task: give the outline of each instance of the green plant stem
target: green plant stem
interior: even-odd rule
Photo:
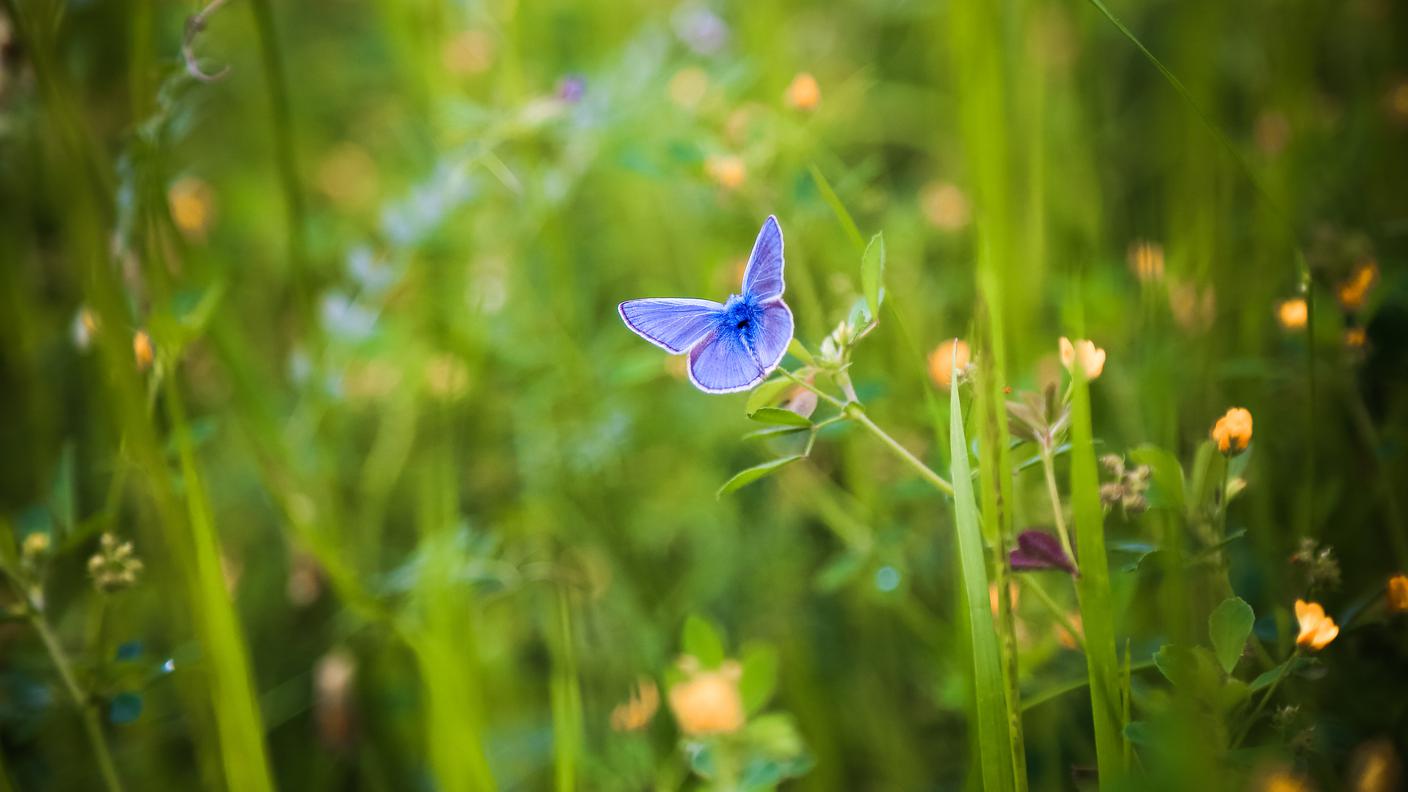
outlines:
[[[1239,746],[1249,733],[1251,729],[1287,674],[1293,662],[1301,651],[1297,647],[1283,665],[1282,663],[1281,669],[1256,707],[1249,716],[1229,747],[1234,749]]]
[[[1063,550],[1072,564],[1079,570],[1079,563],[1073,549],[1064,517],[1062,504],[1054,470],[1054,457],[1051,449],[1044,441],[1040,446],[1040,454],[1048,495],[1051,502],[1053,518]]]
[[[929,483],[941,492],[950,496],[954,496],[954,490],[951,484],[932,470],[897,441],[872,421],[858,404],[852,403],[844,407],[846,415],[871,432]]]
[[[846,403],[823,391],[816,387],[811,383],[797,377],[794,373],[780,367],[779,370],[784,376],[815,394],[820,398],[839,409],[845,409]]]
[[[1065,612],[1044,587],[1039,584],[1033,574],[1028,574],[1021,577],[1023,587],[1033,592],[1058,622],[1071,636],[1081,651],[1085,651],[1085,645],[1084,636],[1078,631]]]
[[[99,766],[106,788],[112,792],[121,792],[122,786],[94,708],[88,696],[79,685],[72,669],[72,665],[57,638],[39,611],[30,606],[29,619],[44,645],[70,696],[79,710],[84,729]]]

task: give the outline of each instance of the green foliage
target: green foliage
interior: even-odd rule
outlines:
[[[1408,7],[1388,2],[888,3],[454,4],[372,0],[327,4],[0,1],[0,439],[0,619],[6,626],[0,720],[0,790],[151,789],[668,789],[1026,788],[1063,788],[1096,766],[1102,788],[1243,789],[1274,758],[1320,789],[1348,787],[1361,745],[1399,730],[1408,647],[1383,594],[1387,575],[1408,569],[1408,409],[1403,188]],[[748,395],[707,396],[691,388],[681,364],[624,329],[613,306],[632,296],[726,298],[766,215],[786,232],[786,298],[798,326],[779,371]],[[738,688],[739,728],[684,734],[666,685],[689,677],[688,655]],[[1011,573],[1003,561],[1020,531],[1056,532],[1060,521],[1082,574]],[[1343,632],[1320,652],[1295,654],[1294,599],[1320,602]],[[1099,378],[1071,385],[1057,353],[1061,333],[1085,335],[1109,353]],[[1235,405],[1256,415],[1254,450],[1225,457],[1207,440],[1213,420]],[[973,353],[965,379],[947,392],[929,355],[955,337]],[[1137,493],[1094,462],[1107,453],[1123,459]],[[1319,541],[1314,565],[1290,562],[1305,537]],[[1303,328],[1280,323],[1293,299],[1305,299]]]
[[[1234,597],[1223,601],[1212,613],[1209,618],[1209,635],[1218,661],[1224,671],[1230,674],[1237,664],[1253,627],[1254,615],[1252,608],[1242,599]]]

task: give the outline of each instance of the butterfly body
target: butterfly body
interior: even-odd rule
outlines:
[[[769,217],[761,229],[744,273],[742,293],[732,294],[724,304],[706,300],[678,298],[653,298],[624,301],[617,310],[630,330],[672,354],[687,354],[690,380],[697,388],[710,393],[730,393],[749,389],[761,382],[778,365],[792,337],[794,325],[792,314],[783,300],[783,238],[775,217]]]

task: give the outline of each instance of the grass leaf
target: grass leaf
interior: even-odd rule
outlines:
[[[951,478],[953,483],[957,547],[961,572],[966,620],[969,632],[975,696],[976,736],[983,787],[987,790],[1014,789],[1011,764],[1007,752],[1010,739],[1006,708],[1006,692],[995,625],[989,603],[988,583],[982,531],[972,482],[963,417],[958,386],[950,391],[951,412],[950,425]]]
[[[863,292],[872,317],[878,317],[881,303],[884,297],[884,275],[886,260],[886,253],[883,233],[877,233],[872,238],[866,248],[862,258],[861,278]]]

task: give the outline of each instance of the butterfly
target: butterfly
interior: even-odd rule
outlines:
[[[775,216],[769,216],[760,230],[743,275],[742,293],[731,295],[725,303],[689,298],[653,298],[630,300],[620,303],[617,310],[629,329],[673,355],[687,354],[689,381],[706,393],[729,393],[747,390],[762,382],[781,360],[795,332],[792,313],[782,298],[784,287],[783,237]]]

